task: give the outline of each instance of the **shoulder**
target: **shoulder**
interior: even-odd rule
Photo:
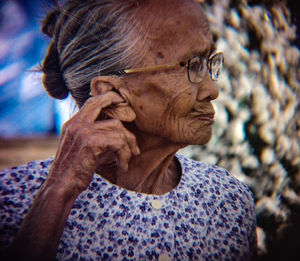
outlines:
[[[181,155],[176,155],[181,164],[182,170],[187,179],[193,182],[197,181],[196,185],[197,184],[207,184],[212,192],[212,187],[217,188],[227,195],[234,198],[233,193],[237,193],[242,196],[254,205],[254,199],[253,195],[248,186],[244,184],[244,183],[233,176],[225,169],[216,165],[212,165],[201,162],[191,159],[185,157]]]
[[[182,166],[183,175],[189,189],[199,202],[201,207],[204,211],[212,220],[211,227],[214,226],[215,231],[222,231],[222,233],[226,238],[226,242],[232,242],[237,246],[241,246],[243,243],[243,250],[253,257],[256,252],[256,221],[254,197],[248,186],[241,181],[234,177],[225,169],[214,165],[210,165],[180,156],[178,158]],[[236,243],[232,241],[236,239]]]
[[[231,175],[226,169],[214,165],[210,165],[180,156],[178,158],[181,163],[183,169],[182,169],[185,181],[190,190],[199,192],[199,197],[214,204],[218,209],[219,212],[227,215],[229,213],[238,220],[242,213],[244,217],[243,220],[247,222],[249,226],[255,227],[256,223],[255,206],[254,197],[249,187],[239,180]]]
[[[17,167],[13,167],[0,170],[0,218],[1,222],[0,227],[1,234],[0,235],[0,249],[8,245],[16,234],[22,222],[25,215],[32,204],[33,199],[37,193],[40,187],[46,179],[51,164],[53,160],[52,156],[51,158],[41,161],[34,161]]]
[[[41,160],[33,161],[23,165],[4,169],[0,170],[0,184],[1,190],[0,195],[3,195],[5,189],[6,190],[14,187],[16,188],[18,187],[24,189],[28,188],[35,185],[37,183],[42,183],[46,178],[48,174],[49,169],[53,160],[53,156],[45,160]]]
[[[53,158],[45,160],[34,161],[20,166],[8,168],[0,170],[0,198],[1,202],[5,205],[14,205],[23,200],[28,196],[29,198],[31,194],[34,195],[35,193],[43,183],[45,181],[49,171]]]

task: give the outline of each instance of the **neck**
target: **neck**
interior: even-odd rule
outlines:
[[[127,173],[115,174],[118,173],[115,163],[106,169],[102,167],[99,173],[111,182],[119,186],[133,191],[159,195],[171,191],[179,182],[181,175],[181,171],[174,157],[175,153],[181,148],[184,147],[180,144],[171,143],[159,137],[143,133],[139,133],[136,137],[141,154],[137,156],[133,156],[130,160]]]

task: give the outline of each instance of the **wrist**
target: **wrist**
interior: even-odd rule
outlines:
[[[52,189],[57,190],[65,196],[76,197],[82,192],[87,189],[92,179],[93,175],[86,171],[77,169],[73,165],[68,167],[62,167],[61,163],[54,162],[51,167],[46,183]]]
[[[82,191],[81,191],[70,184],[69,182],[55,179],[49,177],[43,185],[43,186],[40,191],[40,192],[43,196],[43,198],[48,199],[54,199],[58,202],[60,202],[63,204],[65,204],[69,202],[74,202],[79,195]]]

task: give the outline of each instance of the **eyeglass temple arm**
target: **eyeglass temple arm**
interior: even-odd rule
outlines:
[[[123,70],[124,73],[127,74],[141,72],[146,72],[158,70],[173,69],[179,66],[183,66],[181,62],[179,63],[174,64],[176,65],[163,65],[151,67],[137,68]],[[186,66],[185,64],[184,66]]]

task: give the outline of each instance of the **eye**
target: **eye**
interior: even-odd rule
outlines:
[[[222,71],[223,67],[224,60],[223,53],[222,54],[221,52],[216,54],[210,58],[210,65],[209,63],[210,70],[210,74],[212,79],[216,81],[219,77]]]
[[[203,71],[204,69],[205,63],[205,59],[203,59],[199,57],[194,57],[190,59],[189,64],[189,70],[192,72],[198,73]]]
[[[193,83],[199,83],[203,80],[205,75],[207,71],[207,61],[206,59],[201,57],[195,56],[189,60],[188,67],[188,74],[189,80]]]

